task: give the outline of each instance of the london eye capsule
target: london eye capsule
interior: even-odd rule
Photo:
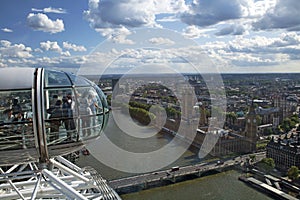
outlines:
[[[105,97],[102,91],[97,85],[85,78],[64,72],[51,70],[43,68],[2,68],[0,71],[0,166],[31,162],[46,162],[52,157],[69,154],[82,148],[86,143],[98,137],[107,123],[109,111]]]

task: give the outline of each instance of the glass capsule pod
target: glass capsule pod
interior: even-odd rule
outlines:
[[[82,148],[88,142],[98,137],[105,127],[108,119],[109,111],[105,96],[99,87],[94,83],[85,78],[64,72],[51,70],[42,68],[2,68],[0,71],[0,166],[16,164],[28,162],[46,162],[52,157],[69,154]]]

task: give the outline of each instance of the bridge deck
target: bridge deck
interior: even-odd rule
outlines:
[[[175,182],[176,178],[183,177],[189,175],[201,175],[201,173],[212,170],[218,170],[240,164],[241,162],[245,162],[248,157],[249,159],[249,155],[243,155],[245,156],[240,156],[233,159],[228,160],[222,163],[212,162],[214,163],[199,163],[199,164],[182,167],[181,167],[175,171],[171,169],[148,173],[135,176],[123,178],[115,180],[110,181],[109,184],[113,189],[117,189],[135,186],[142,185],[159,181],[168,180]],[[259,153],[256,155],[261,155],[262,157],[266,157],[264,153]],[[259,160],[259,158],[256,159]]]
[[[229,167],[238,164],[233,162],[231,163],[225,163],[221,165],[217,165],[216,163],[210,164],[200,164],[182,167],[175,171],[172,171],[171,169],[139,175],[120,179],[110,181],[109,184],[114,189],[140,185],[153,182],[167,180],[173,180],[174,178],[181,177],[194,174],[200,174],[206,171],[213,170],[219,170],[225,167]]]

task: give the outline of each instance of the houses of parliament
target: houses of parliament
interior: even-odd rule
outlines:
[[[248,153],[256,151],[256,144],[258,137],[257,135],[258,129],[257,117],[253,103],[250,106],[247,114],[245,118],[245,126],[243,130],[239,133],[235,133],[229,130],[226,130],[220,127],[210,126],[209,128],[209,123],[214,124],[213,120],[219,120],[217,119],[208,118],[205,113],[206,113],[205,106],[200,103],[196,103],[192,98],[190,93],[186,91],[182,94],[183,96],[183,101],[182,114],[180,123],[187,125],[186,127],[190,127],[183,133],[185,138],[191,141],[193,146],[200,148],[204,142],[211,142],[204,139],[210,133],[212,137],[216,137],[218,138],[213,148],[205,153],[215,156],[222,156],[234,153]],[[175,120],[167,120],[165,127],[172,130],[176,131],[178,127],[179,122]],[[191,131],[197,131],[196,135],[188,133]],[[157,121],[161,121],[158,115],[157,117]],[[190,106],[195,105],[197,106]]]

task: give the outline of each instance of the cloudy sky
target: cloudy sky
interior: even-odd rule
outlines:
[[[189,68],[185,66],[183,59],[178,59],[174,57],[195,58],[197,54],[205,54],[216,67],[218,71],[225,73],[260,72],[300,72],[300,0],[294,0],[83,0],[79,1],[67,0],[11,0],[2,2],[0,9],[0,67],[35,67],[39,66],[63,69],[78,68],[82,66],[92,67],[106,65],[115,61],[109,72],[114,73],[120,72],[119,68],[128,69],[136,64],[162,64],[181,68],[183,72],[189,72]],[[148,29],[148,34],[141,29]],[[185,45],[179,45],[183,40]],[[150,30],[154,30],[153,34]]]

